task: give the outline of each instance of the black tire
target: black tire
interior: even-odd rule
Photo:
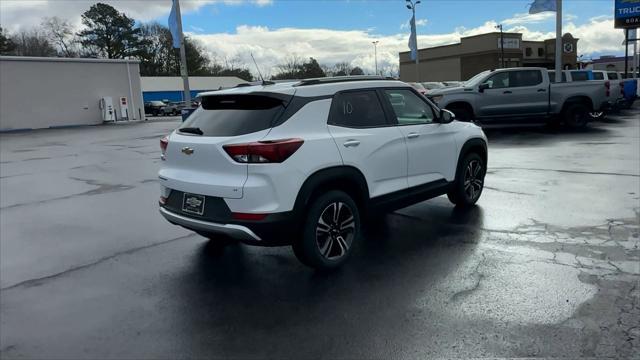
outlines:
[[[342,191],[332,190],[316,198],[309,207],[304,222],[301,235],[293,244],[294,255],[305,265],[321,270],[326,270],[336,268],[343,264],[349,256],[360,235],[361,227],[359,209],[351,197]]]
[[[568,105],[563,114],[563,118],[566,125],[569,127],[577,129],[579,128],[583,128],[587,125],[589,116],[589,109],[585,104],[578,103]]]
[[[473,120],[473,116],[472,112],[468,109],[464,107],[453,107],[448,109],[448,110],[452,111],[455,115],[455,119],[459,121],[466,122],[472,122]]]
[[[464,207],[468,207],[474,205],[478,200],[482,193],[484,185],[484,178],[486,174],[486,166],[481,156],[476,153],[471,153],[466,155],[464,159],[458,164],[458,168],[456,174],[456,178],[451,188],[447,194],[450,201],[457,206]]]

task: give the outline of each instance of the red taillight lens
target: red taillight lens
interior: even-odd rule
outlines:
[[[239,144],[223,145],[224,149],[234,161],[241,163],[279,163],[283,162],[299,149],[304,142],[302,139],[286,139]]]
[[[168,146],[169,141],[167,136],[164,136],[164,137],[160,139],[160,146],[162,155],[164,155]]]
[[[610,95],[610,83],[609,81],[605,81],[606,95],[606,97],[609,97]]]
[[[624,83],[622,80],[620,83],[620,92],[623,96],[624,94]]]
[[[256,221],[263,220],[269,214],[262,214],[242,213],[232,213],[232,218],[235,220],[241,220]]]

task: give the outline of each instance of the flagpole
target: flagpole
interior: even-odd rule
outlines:
[[[174,0],[176,7],[176,18],[179,32],[180,50],[181,63],[180,70],[181,76],[183,80],[183,84],[184,92],[183,99],[185,104],[189,109],[191,106],[191,94],[190,90],[188,72],[186,56],[185,44],[183,32],[182,23],[179,0]]]
[[[556,0],[556,33],[555,56],[555,82],[560,83],[562,79],[562,0]]]

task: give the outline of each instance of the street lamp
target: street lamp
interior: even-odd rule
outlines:
[[[378,71],[377,56],[377,46],[379,42],[378,40],[372,42],[373,46],[374,44],[374,49],[375,67],[375,74],[378,75]]]
[[[412,18],[415,23],[415,16],[416,6],[422,2],[419,0],[415,1],[411,0],[406,0],[406,7],[410,10],[412,11]],[[416,35],[416,60],[415,58],[416,66],[416,81],[420,82],[419,81],[419,53],[417,47],[417,33]]]
[[[495,26],[495,28],[500,30],[500,35],[501,55],[501,62],[502,68],[505,68],[504,49],[504,44],[503,29],[503,25],[501,24],[499,24]]]

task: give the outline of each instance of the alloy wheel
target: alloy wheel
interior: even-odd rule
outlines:
[[[469,162],[465,171],[464,184],[464,190],[466,194],[470,200],[475,200],[480,194],[482,190],[483,185],[482,170],[482,164],[477,160],[473,160]]]
[[[334,202],[325,207],[318,220],[316,227],[316,243],[322,257],[329,260],[334,260],[344,256],[352,245],[356,230],[355,227],[355,219],[352,211],[348,205],[343,202]]]

